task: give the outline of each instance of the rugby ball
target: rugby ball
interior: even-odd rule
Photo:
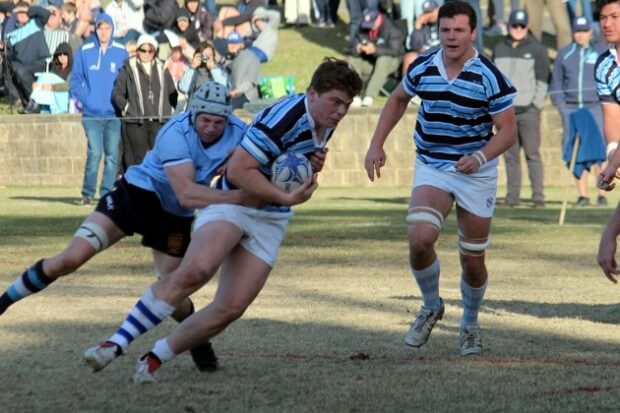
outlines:
[[[271,168],[271,182],[279,188],[287,193],[292,191],[300,186],[312,176],[312,168],[310,162],[306,156],[302,154],[294,152],[288,152],[278,156],[273,162]]]

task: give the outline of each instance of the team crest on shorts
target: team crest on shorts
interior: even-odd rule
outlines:
[[[168,242],[167,247],[168,251],[172,254],[179,254],[182,252],[183,240],[183,235],[180,233],[171,233],[168,237]]]
[[[486,201],[486,205],[488,209],[492,208],[492,207],[494,204],[494,197],[488,197]]]

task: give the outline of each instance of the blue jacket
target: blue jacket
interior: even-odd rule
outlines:
[[[596,85],[594,75],[594,67],[599,55],[603,53],[606,49],[605,45],[601,43],[592,44],[584,48],[574,42],[559,51],[554,65],[552,77],[549,89],[552,102],[559,110],[564,110],[566,104],[575,105],[580,107],[590,104],[598,104],[599,100],[596,91]]]
[[[128,55],[122,44],[113,42],[111,38],[106,51],[102,53],[99,40],[95,33],[93,40],[82,45],[75,54],[70,81],[70,93],[82,103],[84,116],[107,117],[115,116],[115,109],[112,102],[112,92],[115,81]],[[106,21],[114,28],[111,16],[100,12],[95,22],[95,26],[102,21]]]
[[[578,137],[580,141],[577,153],[575,166],[572,172],[575,178],[579,179],[584,170],[590,170],[590,167],[595,164],[600,164],[606,160],[605,147],[603,138],[594,118],[588,109],[581,108],[570,114],[570,131],[568,143],[564,149],[563,158],[569,168],[575,139]]]

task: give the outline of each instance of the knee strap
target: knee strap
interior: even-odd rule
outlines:
[[[94,248],[96,252],[99,252],[106,248],[109,244],[107,233],[103,229],[102,227],[95,223],[91,222],[85,222],[78,228],[74,236],[85,240]]]
[[[459,238],[459,247],[460,251],[463,255],[480,256],[484,255],[485,250],[490,247],[491,243],[490,239],[487,238],[485,239],[476,240],[476,242],[468,242],[463,240],[462,235]]]
[[[420,223],[425,223],[434,226],[437,230],[441,230],[443,225],[443,215],[437,210],[433,208],[427,207],[412,207],[406,219],[407,223],[411,224]]]

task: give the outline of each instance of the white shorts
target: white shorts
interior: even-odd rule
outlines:
[[[459,173],[453,170],[449,171],[441,170],[434,168],[416,160],[413,188],[419,187],[425,185],[437,188],[450,194],[455,198],[456,204],[460,207],[477,216],[484,218],[488,218],[492,217],[494,212],[497,188],[497,182],[498,176],[497,167],[488,167],[471,175]]]
[[[199,210],[194,225],[194,232],[207,222],[224,221],[232,223],[241,229],[243,233],[240,243],[245,249],[272,267],[274,266],[278,251],[285,235],[289,220],[292,216],[293,212],[269,212],[232,204],[213,204]]]

